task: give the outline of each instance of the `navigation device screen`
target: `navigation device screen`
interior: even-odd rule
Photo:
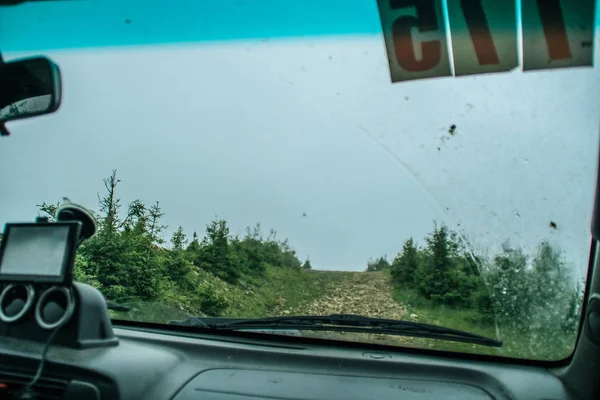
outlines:
[[[69,233],[69,226],[55,225],[57,226],[13,226],[5,237],[6,242],[0,266],[0,275],[21,275],[44,276],[61,276],[63,266],[67,249]]]

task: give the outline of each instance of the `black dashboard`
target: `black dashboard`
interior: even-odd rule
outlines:
[[[289,338],[285,340],[266,340],[264,335],[255,338],[222,336],[159,330],[139,327],[115,327],[114,332],[119,342],[116,346],[81,349],[50,346],[42,377],[34,388],[39,399],[167,399],[181,400],[202,399],[293,399],[297,400],[354,399],[482,399],[539,399],[573,399],[557,377],[544,368],[459,359],[452,359],[420,354],[341,347],[302,343]],[[0,337],[0,399],[10,398],[8,392],[32,377],[39,363],[44,343],[8,337]]]

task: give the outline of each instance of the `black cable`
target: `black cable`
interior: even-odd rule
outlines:
[[[35,385],[40,378],[42,374],[43,369],[50,346],[52,341],[60,329],[64,324],[64,323],[56,327],[51,333],[48,337],[45,343],[44,348],[42,352],[41,359],[39,364],[35,375],[31,381],[23,387],[19,393],[16,397],[16,399],[21,400],[31,399],[35,398],[35,393],[30,392],[31,388]]]

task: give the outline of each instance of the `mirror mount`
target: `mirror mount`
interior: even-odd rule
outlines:
[[[47,58],[41,57],[13,60],[8,62],[4,61],[0,53],[0,136],[9,136],[10,133],[4,124],[9,121],[28,118],[53,113],[59,108],[61,101],[61,79],[60,70],[57,65]]]

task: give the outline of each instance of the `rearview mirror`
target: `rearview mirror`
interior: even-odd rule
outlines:
[[[22,59],[0,64],[0,127],[4,126],[4,122],[47,114],[55,112],[60,107],[61,93],[61,82],[60,71],[57,65],[45,57],[35,57],[37,58]],[[2,135],[8,134],[4,127]]]

